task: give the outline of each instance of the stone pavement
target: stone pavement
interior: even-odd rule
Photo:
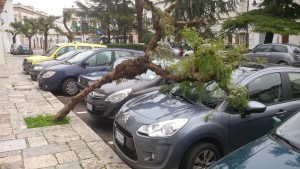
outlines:
[[[22,66],[23,56],[12,56],[8,54],[6,58],[6,65],[0,65],[0,169],[33,169],[37,168],[58,169],[79,169],[83,168],[90,169],[102,169],[129,168],[118,157],[105,143],[102,139],[89,128],[84,122],[71,112],[70,115],[70,124],[58,126],[54,126],[30,129],[27,128],[23,118],[30,116],[34,116],[38,114],[54,114],[64,106],[59,100],[49,92],[46,92],[38,89],[37,82],[31,81],[28,75],[22,73]]]

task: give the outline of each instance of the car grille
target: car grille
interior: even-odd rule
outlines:
[[[117,123],[115,123],[116,128],[122,133],[125,135],[125,143],[126,144],[122,145],[117,141],[115,141],[116,145],[126,156],[132,160],[137,161],[138,159],[136,151],[131,148],[130,148],[126,145],[132,145],[130,146],[135,147],[135,145],[132,134],[125,129]]]
[[[86,87],[88,86],[88,82],[90,82],[86,79],[81,77],[80,76],[78,82],[82,85]]]

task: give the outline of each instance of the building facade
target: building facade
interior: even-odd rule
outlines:
[[[17,4],[13,4],[14,22],[22,22],[26,18],[31,18],[36,19],[40,17],[46,17],[49,15],[41,11],[35,11],[33,6],[26,6],[19,3]],[[60,35],[59,33],[52,29],[50,29],[49,32],[48,39],[47,37],[48,43],[48,48],[53,45],[59,43],[63,43],[68,42],[67,37]],[[43,49],[44,41],[44,37],[42,33],[37,33],[37,34],[33,36],[31,40],[32,48]],[[16,43],[25,44],[29,45],[29,39],[24,36],[25,35],[19,34],[16,39]],[[56,19],[55,24],[59,27],[64,31],[65,31],[65,29],[63,23],[62,18],[61,18],[57,20]]]

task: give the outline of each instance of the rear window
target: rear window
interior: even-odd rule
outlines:
[[[293,52],[296,53],[300,53],[300,47],[296,46],[291,46]]]

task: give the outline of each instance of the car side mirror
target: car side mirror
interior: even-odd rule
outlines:
[[[246,108],[246,112],[249,113],[263,113],[266,109],[266,105],[263,104],[259,102],[255,101],[249,101],[247,106]]]
[[[87,62],[83,62],[81,65],[81,67],[85,68],[85,67],[89,65],[89,63]]]

